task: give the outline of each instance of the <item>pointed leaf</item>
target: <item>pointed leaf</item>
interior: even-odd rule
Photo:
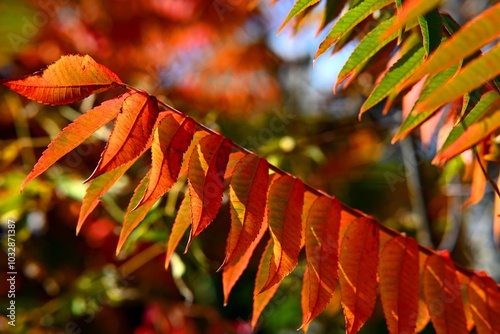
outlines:
[[[467,200],[463,205],[464,208],[478,203],[483,197],[485,192],[487,181],[483,168],[487,169],[487,164],[483,157],[484,155],[484,145],[480,145],[478,155],[474,161],[474,165],[473,169],[471,187],[469,198]]]
[[[399,59],[389,70],[384,76],[378,85],[374,89],[361,108],[360,115],[377,104],[396,90],[397,86],[403,82],[407,78],[416,71],[423,61],[424,49],[421,45],[417,45],[410,50]]]
[[[270,264],[272,260],[273,254],[273,241],[270,239],[262,255],[260,263],[257,272],[253,296],[253,306],[252,317],[251,321],[252,329],[255,330],[258,324],[259,317],[266,306],[272,298],[278,289],[279,284],[274,285],[265,291],[261,292],[265,286],[270,268]]]
[[[281,282],[283,278],[291,272],[298,263],[298,256],[300,251],[302,226],[301,217],[303,207],[304,189],[303,183],[300,180],[288,175],[284,175],[275,179],[271,185],[268,193],[267,214],[268,224],[272,242],[271,244],[273,249],[267,281],[263,288],[264,291]]]
[[[457,155],[470,148],[478,143],[483,139],[488,137],[500,128],[500,109],[496,108],[493,113],[477,121],[467,128],[461,136],[433,158],[433,163],[436,164],[441,165]]]
[[[374,55],[390,42],[397,38],[398,34],[397,31],[391,34],[386,38],[380,41],[380,35],[381,37],[395,20],[394,17],[381,23],[364,37],[354,50],[340,71],[338,77],[335,88],[348,78],[349,76],[358,74]]]
[[[82,99],[94,93],[109,89],[113,85],[122,84],[117,75],[104,66],[95,62],[90,56],[72,55],[65,55],[42,71],[39,71],[22,79],[16,80],[12,80],[2,83],[12,90],[28,98],[44,104],[59,105],[69,104]]]
[[[397,133],[392,140],[392,143],[405,138],[410,134],[410,132],[420,125],[432,116],[435,112],[435,110],[428,110],[424,112],[418,113],[414,112],[415,107],[420,101],[424,99],[435,90],[446,82],[450,78],[457,72],[458,66],[453,66],[439,73],[432,77],[427,78],[419,98],[409,114],[404,121]]]
[[[320,45],[315,55],[315,59],[324,53],[338,41],[343,36],[351,31],[359,23],[375,11],[384,7],[393,2],[393,0],[365,0],[358,5],[350,9],[341,17],[340,17],[324,40]]]
[[[498,29],[498,22],[500,22],[500,3],[486,10],[463,26],[458,32],[454,34],[437,49],[414,75],[408,79],[408,84],[418,81],[426,75],[440,72],[446,68],[472,55],[486,45],[491,42],[500,35],[500,29]],[[443,16],[443,23],[449,23],[445,16]]]
[[[189,189],[191,200],[191,212],[192,228],[189,243],[207,227],[213,220],[217,214],[221,205],[224,182],[224,174],[231,151],[231,142],[218,134],[211,134],[200,140],[190,159],[188,171]]]
[[[307,218],[305,236],[305,241],[308,275],[304,277],[302,292],[303,297],[306,293],[308,297],[302,307],[303,317],[302,326],[306,326],[323,311],[330,301],[334,293],[336,287],[338,276],[338,260],[340,217],[341,205],[337,200],[330,197],[323,196],[317,198],[312,205]]]
[[[462,122],[456,125],[450,133],[447,138],[441,149],[442,152],[462,136],[466,129],[468,129],[471,125],[475,123],[494,108],[500,107],[500,94],[495,91],[491,91],[482,95],[479,101],[462,121]]]
[[[468,285],[468,294],[469,302],[478,334],[496,333],[500,333],[500,291],[495,281],[485,274],[480,274],[480,276],[473,276]]]
[[[246,249],[239,256],[235,257],[230,261],[227,261],[223,269],[223,285],[224,301],[224,305],[226,305],[231,291],[234,286],[241,275],[247,266],[255,249],[261,240],[268,227],[265,223],[260,226],[260,229],[256,237]]]
[[[156,98],[145,94],[133,92],[123,103],[122,111],[118,116],[113,130],[109,138],[107,145],[102,154],[98,165],[88,180],[90,180],[106,172],[114,169],[124,164],[142,154],[147,143],[150,139],[155,122],[159,112]]]
[[[127,239],[133,231],[143,220],[151,208],[154,204],[154,202],[149,202],[142,206],[134,210],[142,197],[143,197],[144,193],[146,190],[149,179],[150,172],[149,171],[136,188],[127,208],[125,215],[123,224],[121,230],[117,247],[116,251],[116,255],[118,255]]]
[[[500,62],[497,61],[500,56],[500,44],[497,44],[486,53],[479,57],[472,60],[453,77],[442,86],[432,93],[424,100],[417,104],[415,111],[417,113],[435,109],[454,100],[478,87],[493,78],[500,74]]]
[[[379,240],[379,232],[377,224],[369,219],[362,217],[350,224],[347,228],[342,241],[340,255],[340,273],[339,277],[341,296],[341,300],[346,320],[346,334],[352,334],[357,333],[371,315],[375,305],[376,297],[377,275]]]
[[[154,131],[152,147],[152,162],[150,178],[147,190],[139,205],[149,201],[155,201],[166,193],[174,184],[177,180],[183,159],[183,155],[187,150],[195,132],[196,123],[193,119],[173,113],[169,113],[163,117],[158,123],[158,125]]]
[[[380,285],[380,294],[384,313],[389,333],[411,333],[415,332],[419,303],[419,249],[417,244],[414,239],[401,236],[397,236],[386,243],[380,255],[379,269]]]
[[[319,2],[319,0],[297,0],[293,7],[289,13],[279,29],[278,30],[278,35],[281,31],[291,19],[303,12],[304,10],[313,5]]]
[[[430,53],[436,49],[440,45],[441,41],[441,33],[442,27],[441,16],[437,10],[433,10],[428,13],[418,18],[423,40],[423,46],[425,50],[425,56],[428,57]]]
[[[49,145],[30,173],[24,181],[21,187],[21,192],[28,182],[40,175],[62,157],[82,143],[100,128],[108,123],[118,115],[123,102],[130,94],[127,93],[111,100],[109,100],[81,115],[72,123],[63,129]]]
[[[209,133],[205,131],[201,130],[197,131],[196,131],[194,135],[190,145],[188,149],[184,154],[183,158],[183,162],[179,173],[179,177],[181,177],[185,175],[187,175],[188,171],[190,156],[191,157],[193,152],[198,146],[200,140],[205,137],[209,135]]]
[[[324,28],[338,16],[341,12],[344,7],[345,7],[347,0],[327,0],[324,12],[322,23],[319,29],[320,31]]]
[[[118,181],[133,164],[137,159],[135,159],[122,166],[114,170],[104,174],[90,181],[83,200],[80,210],[76,231],[77,236],[83,224],[91,213],[97,206],[100,202],[100,198]]]
[[[266,160],[259,157],[253,154],[249,154],[242,159],[237,164],[234,170],[229,190],[230,201],[231,227],[227,242],[225,263],[230,263],[235,258],[240,257],[255,239],[260,232],[266,207],[267,189],[269,178],[269,166]]]
[[[165,269],[168,269],[170,262],[170,260],[174,252],[189,226],[191,225],[190,206],[190,199],[189,192],[186,192],[178,211],[174,222],[172,228],[167,245],[167,248],[165,262]]]
[[[424,294],[434,328],[437,334],[444,334],[453,333],[455,334],[468,333],[466,323],[462,298],[462,294],[459,282],[455,272],[455,267],[447,252],[443,252],[442,255],[435,254],[429,255],[425,264],[423,275]]]
[[[407,0],[403,2],[402,9],[396,16],[396,19],[392,26],[387,30],[387,35],[389,35],[404,27],[406,25],[416,20],[421,16],[424,15],[441,4],[444,0]]]

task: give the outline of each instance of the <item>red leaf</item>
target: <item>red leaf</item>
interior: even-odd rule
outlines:
[[[112,85],[117,85],[122,83],[118,76],[103,65],[97,63],[88,55],[83,56],[79,55],[68,55],[62,57],[57,61],[49,66],[43,71],[39,71],[22,79],[16,80],[12,80],[2,83],[12,90],[28,98],[44,104],[60,105],[68,104],[82,99],[94,93],[109,89]]]
[[[223,283],[224,301],[224,305],[226,305],[231,291],[237,281],[247,266],[254,251],[257,246],[265,233],[267,229],[267,225],[263,224],[260,227],[259,233],[249,246],[248,246],[240,256],[234,257],[231,261],[227,261],[223,269]]]
[[[167,247],[165,263],[165,269],[168,269],[169,264],[172,256],[175,250],[186,231],[191,224],[190,207],[190,199],[189,192],[187,192],[180,206],[175,219],[168,242]]]
[[[152,161],[151,172],[148,187],[144,196],[140,201],[139,206],[149,201],[155,202],[171,188],[177,180],[183,159],[183,155],[187,150],[195,132],[195,121],[188,117],[182,116],[175,113],[168,113],[158,121],[158,126],[154,129],[152,148]]]
[[[432,322],[437,334],[453,333],[456,334],[464,333],[468,333],[466,323],[462,298],[462,294],[459,282],[455,272],[455,267],[453,262],[450,258],[447,251],[441,255],[433,254],[428,257],[424,267],[423,278],[424,292],[425,300],[428,306]]]
[[[191,200],[191,210],[192,228],[188,247],[193,238],[200,234],[213,220],[218,212],[221,205],[224,181],[224,174],[231,151],[231,142],[218,134],[211,134],[201,139],[197,147],[190,158],[188,171],[189,189]]]
[[[347,228],[342,241],[340,255],[339,277],[341,296],[341,300],[346,320],[346,334],[357,333],[371,315],[375,305],[376,297],[377,275],[379,240],[379,231],[377,223],[374,222],[367,218],[363,217],[351,223]]]
[[[124,244],[127,239],[133,231],[143,220],[155,202],[148,202],[143,205],[135,210],[136,207],[140,200],[143,196],[147,186],[149,179],[150,172],[143,178],[135,190],[133,195],[130,201],[125,214],[124,220],[120,234],[118,243],[116,251],[116,255],[118,255]]]
[[[271,184],[268,195],[267,210],[267,222],[271,237],[273,250],[269,268],[268,279],[263,288],[262,292],[282,281],[284,277],[290,273],[298,263],[298,257],[300,252],[302,223],[301,217],[303,206],[304,192],[304,188],[303,184],[300,180],[288,175],[284,175],[275,179]]]
[[[307,263],[306,270],[308,275],[304,275],[302,291],[303,301],[302,305],[303,315],[302,326],[306,326],[323,311],[330,301],[334,293],[338,277],[338,245],[340,222],[340,215],[341,207],[340,202],[330,197],[323,196],[317,198],[311,206],[307,217],[305,233],[305,243]]]
[[[241,256],[255,239],[261,230],[266,206],[266,200],[269,177],[269,169],[267,161],[254,154],[250,154],[241,159],[236,165],[231,180],[229,191],[230,201],[231,227],[227,242],[225,263],[230,263],[234,259]]]
[[[159,112],[156,98],[142,93],[133,92],[123,103],[122,111],[118,116],[113,130],[108,141],[107,145],[95,170],[87,181],[116,168],[132,160],[144,152],[144,148],[150,139],[155,122]]]
[[[233,152],[230,154],[227,166],[224,177],[224,182],[225,186],[229,183],[232,176],[234,172],[234,169],[240,160],[246,156],[247,156],[247,154],[240,151],[235,151],[237,152]]]
[[[87,139],[100,128],[108,123],[117,116],[124,101],[130,94],[128,93],[116,98],[105,102],[80,116],[72,123],[63,129],[53,141],[49,145],[30,173],[24,181],[21,187],[21,192],[28,182],[40,175],[62,157],[75,148]]]
[[[257,274],[256,279],[254,290],[253,304],[253,308],[251,324],[254,331],[257,326],[258,321],[261,314],[264,309],[276,292],[278,290],[279,284],[276,284],[263,292],[267,279],[270,268],[270,264],[273,256],[273,243],[272,239],[270,239],[262,255]]]
[[[468,285],[468,293],[469,303],[478,334],[495,333],[500,333],[500,291],[495,281],[484,273],[482,273],[478,276],[473,276]]]
[[[201,131],[196,131],[194,135],[190,145],[188,149],[184,154],[183,161],[180,172],[179,173],[179,177],[181,177],[187,174],[188,173],[188,169],[190,157],[191,157],[193,152],[198,146],[200,140],[205,137],[209,135],[209,133],[205,131],[199,130]]]
[[[417,244],[414,239],[401,236],[397,236],[386,243],[380,255],[379,269],[380,285],[380,295],[389,333],[415,333],[419,304],[419,249]]]
[[[302,214],[301,218],[302,222],[301,245],[301,249],[304,247],[305,243],[305,234],[307,219],[307,217],[309,213],[310,208],[314,202],[318,197],[317,195],[309,191],[305,191],[304,194],[304,201]]]
[[[137,159],[135,159],[120,167],[114,170],[104,174],[92,180],[89,184],[84,197],[80,211],[79,216],[76,232],[77,236],[83,224],[90,214],[97,206],[100,202],[100,197],[103,196],[130,167]]]

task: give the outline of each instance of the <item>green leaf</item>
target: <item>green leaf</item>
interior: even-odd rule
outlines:
[[[397,37],[398,33],[396,32],[390,35],[382,41],[380,41],[380,36],[382,36],[393,23],[395,19],[391,18],[380,24],[363,38],[350,56],[338,75],[336,87],[344,81],[348,76],[358,74],[370,59],[375,54],[386,45]]]
[[[348,0],[327,0],[324,12],[323,20],[319,30],[321,30],[327,25],[335,19],[341,12],[345,5],[347,1]]]
[[[416,20],[438,6],[444,0],[407,0],[403,2],[402,9],[397,13],[395,23],[387,30],[387,35],[389,35],[400,29],[404,28],[407,24],[412,22]],[[385,36],[381,37],[385,39]]]
[[[500,74],[500,63],[498,60],[500,56],[500,44],[496,44],[490,51],[471,61],[452,78],[448,80],[445,84],[431,94],[424,100],[416,106],[415,112],[417,113],[439,108],[441,106],[454,100],[462,95],[467,93],[480,86],[484,83]]]
[[[475,123],[480,119],[487,114],[492,111],[492,108],[497,108],[500,104],[500,94],[495,91],[491,91],[484,94],[479,101],[461,123],[457,124],[450,133],[442,147],[441,152],[445,151],[449,146],[458,140],[469,127]]]
[[[278,30],[278,35],[281,31],[291,19],[299,14],[309,7],[319,2],[319,0],[297,0],[297,1],[291,10],[279,29]]]
[[[349,32],[359,23],[375,11],[393,2],[392,0],[365,0],[355,7],[352,8],[339,19],[326,37],[320,45],[315,55],[315,59],[321,55],[340,39],[345,34]]]
[[[132,232],[143,220],[155,202],[152,201],[148,202],[134,210],[146,191],[149,180],[149,171],[141,181],[135,190],[133,195],[130,201],[125,215],[124,220],[120,234],[118,243],[116,251],[116,255],[118,255],[123,246],[125,242]]]
[[[436,49],[440,45],[441,41],[441,32],[442,28],[441,17],[437,10],[433,10],[423,16],[419,17],[419,23],[421,30],[423,40],[423,44],[425,51],[425,56],[428,57],[430,53]]]
[[[429,58],[419,70],[408,80],[408,84],[415,82],[422,78],[426,75],[436,73],[473,54],[478,50],[492,41],[500,35],[500,29],[498,29],[498,22],[500,22],[500,3],[485,11],[474,19],[466,24],[439,47]],[[452,31],[456,28],[456,24],[442,16],[446,28]]]
[[[435,110],[429,110],[419,113],[414,112],[415,105],[407,117],[404,121],[397,133],[392,140],[392,143],[405,138],[410,132],[421,124],[434,114]],[[419,98],[416,103],[425,98],[435,90],[442,85],[457,72],[458,66],[456,65],[445,70],[439,73],[434,76],[427,79],[425,83]]]
[[[423,61],[424,49],[422,45],[416,45],[406,53],[392,66],[372,92],[361,108],[360,115],[362,114],[371,108],[395,91],[397,86],[410,76],[410,75],[416,71]]]

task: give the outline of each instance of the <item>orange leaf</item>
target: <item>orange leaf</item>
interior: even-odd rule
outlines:
[[[114,170],[104,174],[92,180],[89,184],[84,197],[80,211],[76,231],[77,236],[83,224],[92,211],[95,209],[100,202],[100,197],[103,196],[130,167],[137,159],[137,158],[125,164]]]
[[[437,333],[452,333],[457,334],[464,333],[468,333],[467,329],[460,285],[455,272],[454,262],[450,259],[448,251],[444,251],[441,255],[433,254],[428,257],[424,267],[423,278],[424,292],[425,300],[428,306],[432,322]]]
[[[350,334],[357,333],[371,315],[375,305],[376,297],[377,275],[379,240],[379,233],[378,224],[367,218],[363,217],[356,220],[348,226],[345,233],[342,241],[340,253],[339,278],[342,304],[346,320],[346,333]]]
[[[168,242],[167,247],[165,262],[165,269],[168,269],[169,264],[172,256],[175,250],[183,236],[185,232],[191,224],[190,207],[190,199],[189,192],[186,192],[185,196],[180,206],[175,219]]]
[[[190,157],[191,157],[193,152],[198,146],[200,140],[205,137],[209,135],[209,133],[205,131],[201,130],[200,131],[196,131],[194,135],[190,145],[188,149],[184,154],[183,158],[183,162],[179,173],[179,177],[181,177],[187,174],[188,173],[188,169]]]
[[[487,181],[485,174],[482,169],[481,164],[486,170],[487,166],[487,162],[483,159],[484,149],[483,145],[479,145],[481,146],[479,154],[476,157],[473,162],[474,165],[472,179],[470,195],[468,199],[464,204],[464,208],[471,205],[477,204],[483,197],[485,192]]]
[[[468,294],[469,302],[478,334],[495,333],[500,333],[500,291],[495,281],[485,273],[481,273],[477,276],[473,276],[468,285]]]
[[[177,180],[183,159],[183,155],[187,150],[195,132],[195,121],[188,117],[182,116],[175,113],[168,113],[158,121],[158,125],[155,130],[153,135],[151,172],[148,187],[144,196],[138,206],[149,201],[154,202],[169,190]]]
[[[247,154],[240,151],[235,151],[237,152],[232,152],[229,156],[229,158],[224,177],[224,182],[225,186],[229,183],[232,176],[234,172],[234,170],[239,161],[246,156],[247,156]]]
[[[265,291],[261,292],[265,286],[270,268],[271,261],[273,256],[273,243],[272,239],[270,239],[262,255],[261,260],[259,265],[254,288],[253,307],[251,324],[254,331],[258,323],[259,318],[261,314],[264,309],[276,292],[278,290],[279,284],[276,284]]]
[[[301,219],[302,221],[301,245],[300,247],[301,249],[304,247],[305,243],[305,234],[307,219],[307,217],[309,213],[310,208],[314,202],[318,197],[317,195],[309,191],[305,191],[304,194],[304,201]]]
[[[268,162],[254,154],[249,154],[239,161],[235,167],[232,177],[229,191],[230,201],[231,227],[227,242],[225,263],[229,263],[235,258],[241,256],[254,240],[260,232],[266,207],[266,200],[269,177],[269,169]]]
[[[123,101],[122,111],[118,116],[113,130],[110,136],[97,167],[87,181],[92,179],[106,172],[114,169],[132,160],[143,153],[145,147],[151,136],[153,128],[159,112],[156,98],[142,93],[134,92]]]
[[[68,55],[62,57],[42,71],[39,71],[22,79],[16,80],[12,80],[2,83],[12,90],[28,98],[44,104],[59,105],[68,104],[82,99],[94,93],[109,89],[111,87],[122,83],[118,76],[103,65],[97,63],[88,55],[83,56],[79,55]]]
[[[298,256],[300,251],[302,226],[301,217],[303,207],[304,189],[303,183],[300,180],[288,175],[284,175],[275,179],[271,184],[268,195],[267,210],[267,216],[273,251],[269,267],[268,279],[261,291],[265,291],[278,283],[295,268],[298,263]]]
[[[316,199],[310,208],[306,224],[305,238],[306,258],[308,259],[306,269],[307,275],[304,275],[302,291],[302,303],[303,317],[302,326],[306,326],[323,311],[330,301],[334,293],[338,277],[338,247],[341,205],[337,200],[330,197],[322,196]]]
[[[211,134],[201,139],[197,147],[190,158],[188,171],[189,191],[191,198],[191,211],[192,227],[188,244],[189,245],[193,238],[200,234],[213,220],[218,212],[221,205],[223,190],[224,174],[231,151],[231,142],[218,134]]]
[[[438,153],[433,160],[433,163],[441,165],[479,142],[483,139],[488,137],[500,128],[500,109],[497,109],[491,114],[470,125],[458,139]]]
[[[154,202],[149,202],[142,206],[134,210],[139,202],[143,196],[147,186],[149,179],[150,172],[149,171],[136,188],[127,208],[124,219],[120,234],[118,243],[116,251],[116,255],[118,255],[127,239],[133,231],[143,220],[151,208],[154,204]]]
[[[379,269],[380,285],[380,295],[389,333],[410,333],[415,332],[419,303],[419,249],[417,244],[414,239],[401,236],[397,236],[386,243],[380,255]]]
[[[265,233],[267,229],[267,225],[262,224],[259,232],[255,239],[252,242],[239,257],[234,257],[233,260],[226,262],[223,271],[223,283],[224,301],[224,305],[226,305],[231,291],[237,281],[247,266],[254,251],[257,246]]]
[[[108,123],[117,116],[124,101],[131,94],[127,93],[116,98],[109,100],[81,115],[72,123],[63,129],[53,141],[49,145],[30,173],[24,181],[21,187],[21,192],[28,182],[40,175],[62,157],[75,148],[87,139],[100,128]]]

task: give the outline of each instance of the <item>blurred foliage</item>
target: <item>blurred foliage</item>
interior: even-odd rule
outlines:
[[[454,192],[450,184],[458,186],[456,170],[464,167],[448,164],[443,175],[426,158],[426,148],[416,139],[408,146],[390,145],[390,140],[400,121],[390,117],[380,120],[380,110],[358,122],[357,113],[369,78],[361,77],[346,91],[333,96],[330,89],[311,88],[310,54],[287,60],[269,45],[287,12],[275,14],[279,8],[249,0],[182,1],[66,0],[9,0],[0,2],[0,77],[16,77],[35,71],[68,53],[86,53],[119,74],[124,81],[145,89],[236,142],[268,158],[270,162],[292,173],[311,185],[334,195],[350,206],[371,214],[382,223],[437,246],[457,228],[450,216],[456,209],[455,199],[464,195],[461,188]],[[147,154],[102,198],[102,203],[84,226],[79,236],[74,236],[79,208],[86,186],[82,184],[96,164],[110,130],[106,127],[19,193],[21,182],[52,138],[81,113],[104,100],[107,96],[93,96],[70,107],[49,107],[30,102],[0,87],[0,216],[3,236],[8,218],[16,221],[16,296],[17,316],[15,329],[7,325],[8,318],[0,315],[0,331],[13,330],[18,333],[250,333],[251,300],[258,256],[254,258],[233,291],[227,307],[223,307],[221,273],[215,273],[222,261],[229,224],[229,209],[226,204],[210,228],[194,241],[188,253],[175,257],[168,272],[164,270],[163,255],[167,238],[186,185],[181,181],[158,203],[134,232],[120,257],[114,255],[124,208],[149,163]],[[300,283],[304,268],[303,264],[286,280],[263,314],[259,333],[293,333],[300,325]],[[309,333],[344,333],[344,321],[338,298],[334,298],[329,307],[309,328]],[[457,242],[451,242],[458,263],[477,267],[463,223],[464,217],[459,217]],[[378,304],[375,315],[363,329],[361,333],[386,333],[385,324]],[[0,280],[5,283],[7,256],[0,252]],[[7,285],[0,284],[0,307],[5,313]],[[482,263],[482,268],[498,275],[500,268]],[[285,28],[285,39],[294,40]],[[408,154],[417,158],[414,163],[407,159]],[[266,239],[256,250],[262,252]],[[304,43],[298,36],[294,43]]]

